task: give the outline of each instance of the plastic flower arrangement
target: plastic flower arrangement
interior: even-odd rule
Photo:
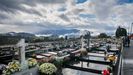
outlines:
[[[37,65],[37,60],[33,58],[29,58],[28,61],[28,65],[29,67],[33,67]]]
[[[7,67],[3,70],[3,75],[10,75],[16,72],[20,71],[21,67],[19,62],[15,60],[11,62],[10,62]]]
[[[51,75],[57,71],[57,69],[55,65],[50,63],[46,63],[42,64],[39,68],[40,72],[47,75]]]
[[[114,62],[116,60],[116,56],[114,55],[110,55],[112,56],[108,56],[107,59],[112,62]]]
[[[112,69],[109,67],[108,66],[106,70],[105,68],[102,72],[102,75],[110,75]]]

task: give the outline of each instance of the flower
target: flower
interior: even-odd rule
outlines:
[[[29,58],[28,61],[28,65],[29,67],[33,67],[37,65],[37,60],[33,58]]]
[[[112,56],[109,56],[106,58],[110,61],[115,61],[116,60],[116,56],[114,55],[110,55]]]
[[[40,72],[46,74],[50,75],[56,72],[57,70],[56,66],[53,64],[49,63],[46,63],[42,64],[39,68]]]
[[[14,73],[15,72],[20,71],[21,65],[20,67],[20,63],[16,60],[12,60],[14,61],[8,63],[8,67],[7,65],[6,67],[3,71],[3,75],[9,75]]]

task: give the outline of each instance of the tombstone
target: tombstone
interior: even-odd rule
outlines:
[[[86,50],[84,47],[85,45],[84,40],[85,40],[83,36],[81,38],[81,50],[80,48],[81,52],[82,52]],[[81,67],[83,67],[83,62],[81,62]],[[82,55],[81,56],[82,58]]]
[[[22,39],[18,42],[17,47],[19,47],[20,48],[19,53],[20,53],[20,57],[21,69],[24,70],[28,68],[27,61],[26,63],[25,56],[25,48],[26,44],[25,43],[25,39]]]
[[[81,40],[81,50],[85,50],[84,46],[85,46],[84,40],[85,41],[84,37],[82,35]]]
[[[86,33],[84,37],[87,41],[87,46],[91,45],[90,44],[90,38],[91,36],[89,31],[87,32]]]

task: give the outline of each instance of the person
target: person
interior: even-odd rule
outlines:
[[[109,51],[111,47],[112,46],[108,45],[107,45],[106,49],[108,53]]]
[[[105,50],[104,52],[105,58],[104,56],[104,60],[107,60],[107,55],[108,57],[107,50]]]
[[[89,62],[87,62],[87,67],[89,67]]]
[[[127,37],[127,42],[128,48],[130,45],[130,39],[128,35]]]
[[[122,38],[123,43],[123,47],[125,47],[125,37]]]

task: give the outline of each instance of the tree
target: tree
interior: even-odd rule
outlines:
[[[116,31],[115,36],[118,38],[122,36],[127,36],[127,30],[124,28],[122,28],[119,26]]]
[[[101,34],[97,37],[102,38],[108,38],[107,34],[105,33],[99,33]]]

